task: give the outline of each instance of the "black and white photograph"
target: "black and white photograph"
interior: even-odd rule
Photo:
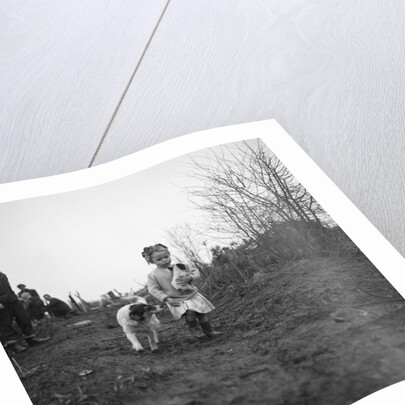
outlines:
[[[261,138],[216,145],[182,155],[116,180],[78,190],[0,203],[0,339],[9,359],[34,405],[99,405],[200,404],[349,405],[375,392],[405,379],[405,302],[400,294],[328,213]]]

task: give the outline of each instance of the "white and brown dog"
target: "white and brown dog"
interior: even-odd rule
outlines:
[[[126,305],[120,308],[117,313],[117,321],[122,328],[128,339],[132,344],[132,348],[138,352],[143,350],[143,347],[139,341],[137,336],[142,335],[146,335],[148,339],[151,350],[154,351],[158,349],[157,342],[158,344],[158,336],[157,331],[160,326],[160,323],[155,314],[163,308],[160,305],[154,306],[148,304],[145,298],[138,296],[136,302],[131,304]]]

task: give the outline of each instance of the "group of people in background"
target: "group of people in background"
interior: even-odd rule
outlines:
[[[34,328],[34,324],[48,317],[70,317],[74,311],[68,304],[57,298],[52,297],[48,294],[43,295],[43,301],[36,290],[28,288],[23,283],[16,286],[20,290],[17,295],[11,287],[7,277],[4,273],[0,272],[0,340],[3,346],[7,347],[16,352],[20,352],[25,350],[30,346],[41,344],[49,340],[49,337],[37,337]],[[20,345],[23,338],[28,346]]]

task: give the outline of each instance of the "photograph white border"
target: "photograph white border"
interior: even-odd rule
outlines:
[[[83,189],[113,181],[136,173],[172,159],[203,149],[223,144],[251,139],[260,138],[314,197],[323,208],[353,241],[401,295],[405,298],[405,260],[385,238],[297,144],[275,120],[267,120],[212,129],[186,135],[161,143],[120,159],[92,168],[55,176],[4,184],[0,185],[0,203],[8,202]],[[32,404],[22,384],[6,356],[5,351],[0,349],[0,386],[3,393],[14,403],[31,405]],[[395,390],[386,388],[378,392],[378,400],[389,400],[389,404],[399,404],[405,393],[405,383],[394,384]],[[373,400],[377,392],[357,402],[362,405],[376,404]],[[395,396],[390,395],[395,391]]]

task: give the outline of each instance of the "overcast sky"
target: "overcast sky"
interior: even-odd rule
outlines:
[[[145,283],[147,274],[151,269],[141,256],[142,247],[159,242],[167,243],[167,230],[183,223],[201,224],[203,220],[201,213],[188,200],[184,187],[196,185],[196,180],[190,176],[188,167],[189,157],[184,156],[113,182],[78,191],[0,204],[0,270],[7,275],[12,286],[17,291],[16,285],[22,283],[37,290],[41,296],[46,293],[65,300],[69,291],[79,291],[84,299],[94,299],[114,288],[122,292],[141,288],[136,282]],[[189,155],[194,156],[211,155],[209,149]]]

